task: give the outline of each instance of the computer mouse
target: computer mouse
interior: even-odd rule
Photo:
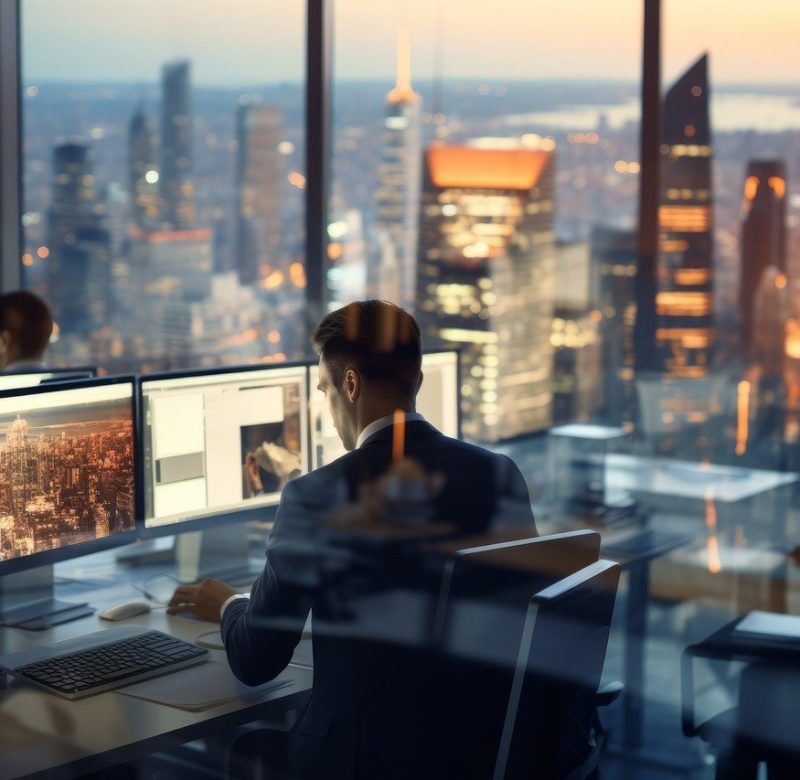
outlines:
[[[100,619],[111,621],[125,620],[140,615],[151,612],[151,605],[143,601],[136,601],[123,603],[109,608],[105,610],[98,615]]]

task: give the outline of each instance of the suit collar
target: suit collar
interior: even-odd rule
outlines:
[[[423,419],[416,419],[406,423],[406,439],[416,438],[435,435],[441,435],[439,431],[432,425]],[[382,428],[366,438],[358,449],[362,449],[383,442],[391,440],[392,434],[392,425]]]

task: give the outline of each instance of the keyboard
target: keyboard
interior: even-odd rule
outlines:
[[[14,674],[65,698],[77,699],[124,686],[206,661],[209,655],[207,650],[158,631],[129,627],[122,627],[98,632],[77,640],[53,644],[27,653],[34,656],[25,664],[25,652],[0,658],[0,665]]]

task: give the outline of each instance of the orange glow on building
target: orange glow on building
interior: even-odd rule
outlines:
[[[710,229],[710,210],[708,206],[693,206],[660,206],[659,211],[659,224],[662,229],[680,232],[704,232]]]
[[[663,341],[678,341],[682,343],[690,343],[696,348],[701,348],[707,346],[711,343],[711,331],[707,329],[697,328],[658,328],[656,332],[657,339]]]
[[[745,181],[744,190],[744,195],[747,200],[752,201],[756,197],[759,186],[759,180],[757,176],[748,176]]]
[[[304,288],[306,285],[306,279],[305,270],[303,264],[299,262],[293,262],[289,268],[289,274],[291,282],[298,288]]]
[[[736,446],[735,451],[738,456],[743,456],[746,452],[749,434],[749,413],[751,385],[747,380],[742,380],[737,387],[737,425]]]
[[[682,286],[696,286],[708,284],[711,279],[711,269],[705,269],[683,268],[675,270],[674,277],[675,283]],[[664,246],[667,242],[664,242],[662,245],[662,251],[671,251]],[[677,241],[669,243],[685,244],[686,242]],[[685,246],[675,249],[675,251],[682,251]]]
[[[705,292],[692,292],[666,291],[657,293],[656,298],[656,305],[657,313],[661,316],[685,316],[700,317],[708,315],[711,311],[711,302],[709,294]]]
[[[493,189],[498,190],[529,190],[534,187],[551,157],[551,152],[526,149],[492,149],[457,146],[436,146],[427,151],[428,166],[433,184],[438,188]]]
[[[768,179],[768,184],[775,194],[776,198],[781,199],[784,197],[786,190],[786,184],[784,179],[777,176],[773,176]]]
[[[296,171],[292,171],[288,176],[288,180],[291,185],[296,187],[299,189],[304,189],[306,185],[306,178],[300,173]]]
[[[34,261],[32,254],[28,253],[24,253],[21,258],[22,264],[28,267],[33,265]]]
[[[48,258],[50,254],[49,248],[45,246],[42,246],[37,249],[36,255],[41,259],[44,260]]]
[[[329,259],[333,262],[337,261],[342,258],[343,252],[343,245],[339,242],[329,242],[327,251]]]
[[[265,278],[261,282],[262,289],[269,290],[276,289],[282,285],[284,281],[284,274],[279,270],[274,270]]]
[[[787,357],[800,361],[800,322],[790,318],[786,323],[786,329],[785,350]]]
[[[778,274],[775,278],[775,287],[778,289],[785,289],[787,284],[786,276],[782,274]]]

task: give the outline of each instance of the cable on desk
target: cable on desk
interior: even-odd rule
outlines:
[[[141,585],[133,583],[132,587],[141,593],[147,599],[162,607],[168,607],[168,601],[160,598],[151,592],[149,583],[157,578],[165,578],[176,584],[181,584],[177,578],[167,574],[161,573],[157,573],[145,579]]]

